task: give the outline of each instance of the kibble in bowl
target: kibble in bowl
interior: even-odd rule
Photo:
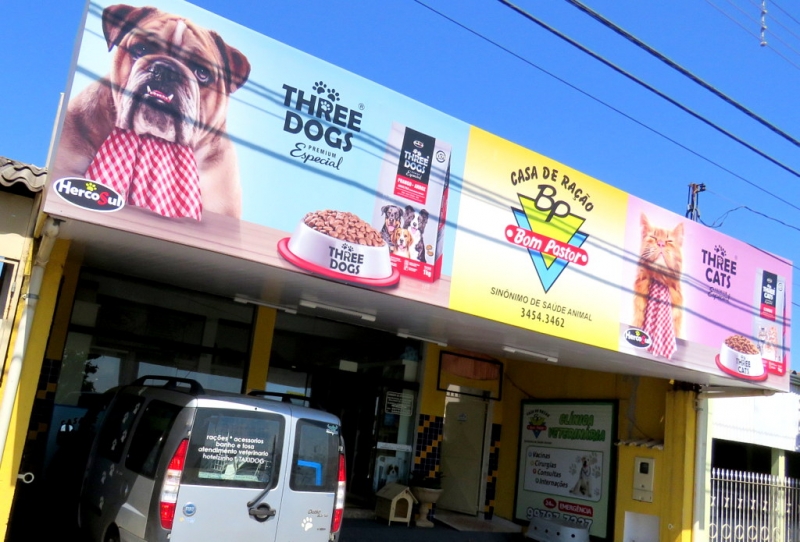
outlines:
[[[322,210],[307,213],[297,226],[288,243],[288,247],[293,255],[334,275],[338,274],[365,279],[384,279],[393,275],[393,271],[388,247],[377,230],[353,213],[333,210]]]
[[[718,362],[719,367],[724,371],[730,374],[743,378],[753,380],[761,380],[767,377],[766,369],[759,349],[755,343],[750,339],[742,335],[732,335],[725,339],[721,347]]]

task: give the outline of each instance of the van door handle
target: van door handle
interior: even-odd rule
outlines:
[[[248,512],[250,516],[254,517],[258,522],[263,522],[276,515],[276,510],[271,507],[268,503],[261,502],[258,506],[250,507]]]

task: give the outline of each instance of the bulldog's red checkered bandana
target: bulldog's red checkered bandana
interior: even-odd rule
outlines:
[[[677,347],[676,340],[676,334],[672,318],[672,304],[668,287],[659,281],[652,281],[649,290],[649,298],[646,306],[643,327],[644,331],[652,338],[652,344],[647,350],[655,355],[670,359]]]
[[[86,173],[86,177],[103,183],[120,193],[128,204],[149,209],[165,217],[189,217],[201,221],[202,205],[197,166],[192,150],[185,146],[147,135],[139,136],[132,131],[115,128],[101,146]]]

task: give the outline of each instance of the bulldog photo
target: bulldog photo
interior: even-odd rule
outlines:
[[[240,51],[226,44],[216,32],[201,27],[183,17],[161,11],[153,7],[136,7],[120,4],[104,8],[102,15],[102,29],[111,58],[111,68],[108,76],[92,83],[69,102],[53,171],[53,179],[80,177],[100,182],[116,190],[132,205],[145,208],[166,217],[191,217],[199,221],[204,210],[237,218],[241,217],[241,190],[236,153],[226,131],[229,96],[247,82],[251,65]]]

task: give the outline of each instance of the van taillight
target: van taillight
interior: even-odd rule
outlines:
[[[167,469],[162,487],[160,499],[160,514],[161,526],[165,529],[171,530],[172,529],[181,477],[185,464],[185,460],[188,447],[188,439],[184,439],[180,443],[169,464]]]
[[[346,472],[344,453],[339,455],[338,478],[335,506],[331,529],[331,533],[337,533],[341,528],[344,510],[345,498]]]

